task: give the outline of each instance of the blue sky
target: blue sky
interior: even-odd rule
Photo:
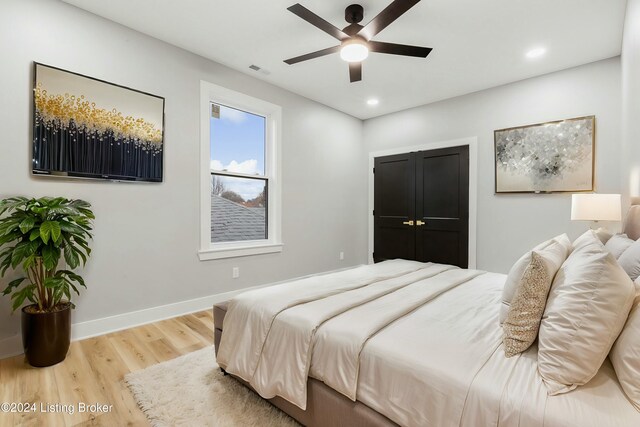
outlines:
[[[263,117],[228,107],[220,106],[220,119],[211,117],[211,133],[210,137],[212,169],[219,169],[221,165],[226,170],[250,174],[264,174],[265,119]]]
[[[220,118],[210,118],[210,124],[211,170],[223,170],[251,175],[265,175],[265,118],[239,110],[224,106],[220,106]],[[246,200],[254,199],[264,188],[264,180],[225,178],[223,180],[226,188],[239,194]]]

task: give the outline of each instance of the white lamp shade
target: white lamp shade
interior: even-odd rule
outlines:
[[[621,194],[572,194],[571,220],[594,221],[621,221]]]

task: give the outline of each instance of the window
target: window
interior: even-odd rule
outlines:
[[[199,256],[203,260],[242,256],[281,251],[280,230],[278,158],[279,134],[281,115],[280,107],[255,98],[202,81],[201,106],[202,135],[201,244]]]

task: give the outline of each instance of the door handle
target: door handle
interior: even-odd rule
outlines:
[[[412,220],[408,221],[404,221],[403,224],[406,225],[412,226],[414,225],[414,221]]]
[[[421,226],[426,224],[427,223],[420,220],[417,220],[416,223],[417,226]]]

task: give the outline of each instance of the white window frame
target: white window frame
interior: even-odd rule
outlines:
[[[200,104],[201,130],[201,147],[200,220],[200,247],[198,254],[200,261],[255,255],[269,253],[281,252],[283,247],[281,236],[281,198],[280,155],[282,110],[280,106],[201,80],[201,100]],[[211,191],[210,187],[211,177],[210,127],[211,107],[212,103],[226,106],[261,116],[266,117],[265,152],[265,176],[268,180],[267,221],[267,239],[259,240],[215,243],[211,243]]]

